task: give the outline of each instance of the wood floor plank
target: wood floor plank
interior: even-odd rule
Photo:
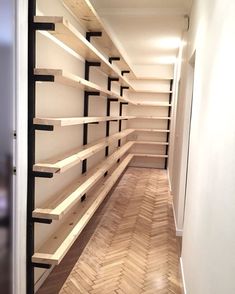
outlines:
[[[107,202],[102,216],[89,241],[72,269],[59,293],[90,293],[117,293],[124,294],[151,293],[182,294],[182,286],[179,267],[180,246],[175,234],[174,222],[171,203],[172,201],[169,191],[167,176],[166,171],[153,169],[141,168],[128,168],[124,175]],[[46,293],[44,286],[44,293]]]

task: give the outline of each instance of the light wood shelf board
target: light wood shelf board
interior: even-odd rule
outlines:
[[[137,116],[134,118],[139,119],[146,119],[161,120],[171,120],[171,118],[169,117],[163,117],[159,116],[161,117],[151,116]]]
[[[123,101],[127,102],[131,104],[135,104],[129,99],[121,96],[114,92],[105,89],[96,84],[86,80],[71,73],[65,71],[61,69],[55,69],[35,68],[34,70],[34,74],[37,75],[50,75],[54,77],[54,81],[62,84],[68,86],[79,88],[86,91],[95,91],[99,92],[101,96],[112,98],[117,98]]]
[[[99,31],[103,33],[101,38],[96,38],[96,42],[100,48],[102,48],[105,54],[110,57],[120,57],[121,59],[118,64],[122,70],[129,70],[130,74],[128,75],[135,77],[135,76],[130,67],[128,63],[123,56],[117,47],[115,43],[108,32],[106,26],[101,19],[90,2],[89,0],[63,0],[64,5],[70,12],[83,26],[87,31],[95,32]]]
[[[152,158],[168,158],[168,155],[154,154],[140,153],[133,153],[131,154],[135,157],[145,157],[149,158],[147,157]]]
[[[134,141],[133,140],[134,144],[145,145],[169,145],[169,143],[167,142],[162,142],[148,141]]]
[[[33,119],[34,124],[47,125],[51,125],[60,127],[77,125],[84,124],[99,122],[103,122],[115,120],[124,120],[133,119],[136,117],[134,116],[107,116],[105,117],[80,117],[60,118],[45,118],[37,117]]]
[[[170,131],[171,130],[157,129],[135,129],[136,132],[150,132],[165,133],[169,133]]]
[[[138,93],[142,93],[145,94],[143,93],[152,94],[169,94],[173,93],[173,91],[167,90],[168,91],[158,90],[142,90],[134,89],[130,89],[130,92]]]
[[[170,107],[173,105],[168,103],[164,103],[158,102],[160,103],[156,102],[151,102],[153,103],[149,102],[135,102],[135,105],[138,106],[149,106],[153,107],[151,106],[156,107]]]
[[[39,263],[47,264],[58,265],[71,247],[82,231],[95,212],[103,201],[123,172],[133,157],[133,155],[129,154],[123,160],[113,172],[112,174],[107,176],[103,181],[100,187],[95,194],[89,195],[88,199],[79,205],[72,213],[55,234],[52,235],[38,251],[33,254],[32,258],[32,262]]]
[[[134,77],[130,77],[130,81],[147,81],[145,80],[152,81],[169,81],[173,80],[173,77],[161,77],[145,76],[139,77],[141,76],[136,76]]]
[[[40,208],[36,208],[33,212],[33,217],[37,218],[41,218],[54,220],[58,220],[62,218],[81,198],[87,192],[103,177],[104,173],[110,169],[117,161],[119,159],[133,146],[134,142],[128,142],[121,147],[106,159],[90,170],[90,171],[83,175],[76,181],[59,194],[55,195],[51,201],[51,199],[47,202]]]
[[[40,163],[36,163],[33,167],[33,171],[43,172],[58,173],[62,173],[79,163],[83,160],[87,159],[103,149],[107,146],[113,143],[118,140],[126,137],[135,131],[133,129],[126,129],[126,130],[98,140],[94,142],[88,144],[82,147],[83,148],[76,149],[66,154],[61,155],[51,159],[45,162]]]
[[[91,43],[72,25],[68,21],[62,17],[46,16],[34,16],[34,23],[53,23],[55,26],[55,30],[48,30],[47,32],[52,35],[87,60],[97,62],[101,62],[101,70],[108,75],[110,75],[113,77],[118,77],[121,85],[126,86],[132,87],[128,80],[123,76],[121,74]]]

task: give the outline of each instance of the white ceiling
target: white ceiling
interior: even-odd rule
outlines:
[[[178,50],[177,46],[171,46],[181,39],[182,33],[186,26],[186,20],[184,16],[189,13],[192,0],[93,0],[91,1],[98,13],[107,25],[117,43],[129,62],[132,68],[141,64],[146,65],[173,62],[173,58],[177,56]]]
[[[159,9],[165,8],[172,9],[182,9],[188,12],[190,9],[192,0],[92,0],[93,3],[97,9],[103,8],[116,9],[120,8],[127,9],[139,8],[142,9],[148,8]]]

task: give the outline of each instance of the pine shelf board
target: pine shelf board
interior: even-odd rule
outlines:
[[[101,96],[112,98],[117,98],[123,101],[130,103],[132,103],[130,100],[122,96],[121,96],[114,92],[105,89],[96,84],[86,80],[73,74],[67,72],[61,69],[55,69],[35,68],[34,70],[34,74],[36,75],[40,75],[44,76],[45,75],[49,75],[54,77],[54,82],[57,82],[67,86],[76,87],[86,91],[95,91],[99,92]]]
[[[146,119],[161,120],[171,120],[171,117],[163,117],[159,116],[161,117],[153,116],[137,116],[133,118],[140,119]]]
[[[135,102],[135,105],[138,106],[146,106],[161,107],[171,107],[172,105],[172,104],[161,102]]]
[[[32,262],[45,264],[58,265],[71,247],[82,231],[95,212],[103,201],[125,169],[134,156],[130,153],[122,160],[114,171],[104,179],[102,183],[98,189],[92,194],[88,196],[86,201],[82,202],[71,214],[61,226],[45,243],[32,257]]]
[[[110,76],[119,78],[121,85],[126,86],[132,87],[126,78],[117,70],[115,68],[87,39],[72,25],[63,17],[47,16],[34,16],[34,23],[53,23],[55,27],[55,30],[48,30],[47,32],[76,52],[84,58],[90,61],[95,62],[101,62],[101,70],[105,73]]]
[[[156,154],[139,153],[138,153],[133,153],[131,154],[135,157],[139,157],[154,158],[168,158],[168,155]]]
[[[38,218],[48,219],[55,220],[59,220],[75,205],[76,205],[83,195],[89,191],[104,175],[106,171],[107,171],[115,165],[118,159],[119,159],[133,146],[134,142],[128,142],[118,149],[107,158],[103,161],[97,165],[88,172],[80,177],[78,180],[73,183],[58,195],[58,194],[51,200],[46,203],[40,208],[36,208],[33,212],[33,217]]]
[[[151,76],[136,76],[134,77],[130,77],[130,81],[147,81],[145,80],[152,81],[150,80],[155,81],[169,81],[173,80],[173,77],[167,77],[155,76],[157,77]]]
[[[109,57],[120,57],[121,59],[117,63],[119,67],[123,70],[129,70],[130,72],[129,76],[135,77],[135,75],[132,71],[128,63],[116,45],[107,29],[105,25],[97,13],[89,0],[63,0],[64,5],[73,16],[77,19],[79,23],[81,23],[86,30],[92,32],[98,32],[96,31],[102,32],[102,37],[96,38],[96,42],[99,47],[102,48],[103,52]]]
[[[131,92],[137,93],[141,93],[145,94],[143,93],[152,94],[150,93],[155,94],[170,94],[174,92],[169,90],[168,91],[154,90],[144,90],[132,89],[128,90]]]
[[[164,145],[169,145],[169,143],[167,142],[162,142],[148,141],[134,141],[133,140],[134,144],[145,145],[162,145],[166,146]]]
[[[118,140],[126,137],[135,131],[132,129],[127,129],[121,132],[116,133],[108,137],[103,138],[91,143],[86,145],[81,148],[72,151],[66,154],[61,155],[51,159],[45,162],[40,163],[36,163],[33,167],[33,171],[41,172],[58,173],[62,173],[81,162],[82,160],[87,159],[103,149]]]
[[[86,124],[100,122],[112,121],[119,120],[124,120],[133,119],[136,117],[134,116],[108,116],[104,117],[84,117],[56,118],[45,118],[37,117],[33,119],[34,124],[45,125],[51,125],[59,127],[71,126],[76,125]]]
[[[159,133],[157,132],[162,133],[169,133],[170,131],[171,130],[157,129],[135,129],[136,132],[155,132]]]

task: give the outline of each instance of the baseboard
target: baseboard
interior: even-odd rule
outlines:
[[[183,230],[178,228],[177,225],[176,216],[173,202],[172,204],[173,214],[175,226],[176,236],[182,237],[183,235]]]
[[[183,288],[183,294],[187,294],[186,288],[185,277],[183,265],[182,256],[180,259],[180,267],[182,280]]]
[[[168,179],[169,187],[170,192],[172,192],[172,187],[170,178],[169,169],[168,167],[167,169],[167,175]]]

